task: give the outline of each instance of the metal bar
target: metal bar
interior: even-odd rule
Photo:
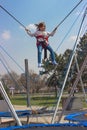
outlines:
[[[29,60],[25,59],[25,73],[26,83],[27,95],[27,107],[31,106],[30,105],[30,93],[29,95],[30,91],[30,85],[29,76],[28,65],[28,61]]]
[[[73,85],[70,93],[68,98],[65,103],[66,104],[63,109],[59,117],[58,122],[60,121],[63,114],[67,107],[70,102],[72,96],[77,85],[79,81],[83,71],[84,71],[84,69],[87,63],[87,56],[86,56],[84,61],[79,72],[78,71],[77,77]]]
[[[87,101],[87,95],[86,95],[83,83],[81,76],[80,77],[80,81],[82,89],[84,96],[86,103]],[[78,73],[80,71],[77,59],[77,54],[75,54],[75,60]]]
[[[59,98],[57,102],[56,108],[55,109],[54,116],[52,118],[52,123],[56,122],[55,121],[56,116],[57,112],[58,108],[59,110],[59,106],[63,93],[63,91],[65,87],[68,76],[71,66],[73,60],[76,50],[77,43],[81,29],[86,15],[86,12],[87,8],[86,8],[81,22],[79,30],[77,36],[73,49],[70,61],[66,74],[63,84]]]
[[[18,126],[22,126],[22,125],[18,117],[12,104],[11,103],[11,102],[7,94],[1,81],[0,82],[0,90],[2,95],[8,106],[11,112],[13,117],[16,121]]]

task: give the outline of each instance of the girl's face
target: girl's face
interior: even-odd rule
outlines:
[[[44,24],[42,27],[39,27],[40,32],[41,31],[45,31],[46,27]]]

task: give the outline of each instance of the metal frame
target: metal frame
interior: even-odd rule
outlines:
[[[22,124],[19,119],[12,104],[7,94],[1,81],[0,82],[0,91],[3,97],[3,98],[6,102],[8,106],[8,108],[9,108],[11,113],[13,117],[16,121],[18,126],[22,126]]]
[[[85,18],[87,13],[87,6],[84,12],[84,13],[80,26],[77,36],[73,49],[71,56],[71,57],[68,67],[64,81],[62,87],[59,98],[57,102],[57,103],[54,114],[52,118],[51,124],[52,122],[52,125],[55,121],[56,115],[59,108],[59,106],[63,93],[66,83],[70,69],[75,55],[76,53],[77,43],[81,29]],[[80,76],[80,78],[81,78],[81,77]],[[60,122],[60,119],[59,120]]]

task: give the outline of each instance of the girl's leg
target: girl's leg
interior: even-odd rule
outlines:
[[[57,64],[55,59],[55,55],[53,50],[49,44],[46,48],[47,48],[47,51],[48,49],[51,55],[51,59],[53,64]]]
[[[44,48],[44,60],[47,59],[47,50],[48,49]]]
[[[38,54],[38,67],[41,67],[41,63],[42,55],[42,46],[40,45],[37,46]]]

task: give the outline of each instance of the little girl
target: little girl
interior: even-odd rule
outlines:
[[[46,49],[50,52],[51,56],[52,64],[55,65],[57,65],[57,63],[55,59],[55,55],[53,50],[49,44],[48,37],[49,39],[49,37],[54,35],[57,29],[56,27],[51,33],[44,31],[46,30],[46,26],[44,22],[42,22],[38,24],[34,24],[37,26],[37,29],[35,33],[31,33],[31,31],[26,28],[25,31],[26,29],[27,34],[31,36],[31,37],[35,37],[37,41],[36,43],[38,52],[38,67],[41,67],[41,63],[42,57],[41,59],[42,55],[42,51],[44,47]]]

